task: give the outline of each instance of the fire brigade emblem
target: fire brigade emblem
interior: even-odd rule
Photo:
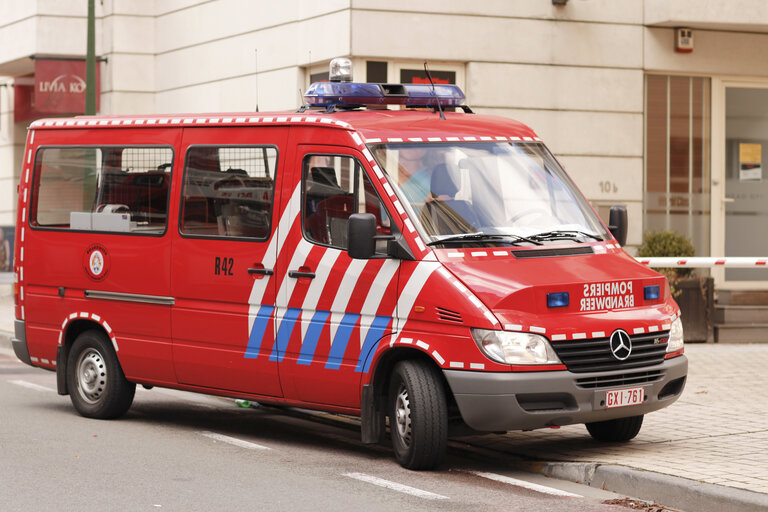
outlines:
[[[109,264],[108,251],[101,244],[93,244],[86,251],[84,259],[84,264],[87,274],[93,279],[99,281],[105,278],[109,270]]]

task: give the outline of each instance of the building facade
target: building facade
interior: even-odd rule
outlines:
[[[396,0],[251,1],[247,0],[100,0],[96,2],[96,52],[100,59],[100,114],[292,110],[301,104],[301,95],[313,78],[322,78],[331,58],[346,56],[353,60],[356,81],[417,81],[425,59],[436,78],[461,84],[474,111],[515,118],[533,127],[555,153],[588,198],[605,218],[610,205],[625,204],[630,217],[629,251],[640,245],[644,231],[672,229],[691,237],[699,256],[768,256],[768,241],[759,231],[768,213],[768,177],[761,167],[768,154],[768,4],[762,0],[557,0],[490,0],[478,1]],[[41,81],[42,61],[86,56],[87,0],[6,0],[0,4],[0,227],[14,223],[15,195],[30,112],[20,115],[36,97],[28,91]],[[768,288],[768,270],[717,270],[713,274],[720,288]]]

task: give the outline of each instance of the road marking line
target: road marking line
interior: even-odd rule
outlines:
[[[246,441],[232,437],[208,431],[201,431],[199,434],[212,439],[247,449],[258,450],[270,450],[271,448],[259,444]]]
[[[345,473],[342,475],[351,478],[375,485],[393,490],[399,492],[419,497],[425,499],[437,500],[448,499],[448,497],[426,491],[380,478],[362,473]]]
[[[509,477],[497,474],[484,472],[470,471],[470,473],[480,477],[524,488],[551,495],[583,498],[583,496],[565,491]]]
[[[33,383],[21,380],[11,380],[10,383],[23,387],[34,390],[38,391],[51,392],[56,392],[55,389]]]

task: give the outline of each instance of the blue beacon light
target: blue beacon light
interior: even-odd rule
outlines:
[[[565,307],[569,305],[569,292],[558,292],[556,293],[547,293],[547,305],[549,308],[560,307]]]
[[[340,58],[332,60],[330,68],[330,82],[316,82],[311,85],[303,97],[308,105],[314,107],[354,107],[372,105],[404,105],[408,107],[438,107],[438,101],[441,107],[459,107],[465,102],[465,95],[457,85],[449,84],[397,84],[359,83],[351,82],[351,63],[348,59]]]

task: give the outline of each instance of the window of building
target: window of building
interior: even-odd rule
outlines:
[[[185,235],[202,236],[269,239],[271,227],[271,216],[274,192],[274,175],[277,162],[277,149],[272,146],[245,147],[237,146],[194,146],[189,149],[186,156],[180,232]]]
[[[646,79],[645,166],[644,226],[646,231],[673,230],[685,235],[691,239],[698,255],[708,255],[710,251],[710,79],[699,77],[648,75]]]
[[[387,212],[359,161],[352,157],[340,155],[310,155],[305,158],[303,168],[303,190],[302,223],[305,236],[311,241],[345,250],[348,246],[347,237],[347,226],[349,217],[354,213],[373,213],[377,218],[377,233],[384,235],[391,234],[391,220]],[[386,241],[377,241],[376,250],[378,255],[386,255]]]
[[[42,148],[37,152],[35,169],[37,186],[34,193],[32,219],[33,225],[41,227],[82,230],[159,234],[165,231],[168,212],[170,182],[173,159],[173,149],[164,147],[112,147],[60,147]]]

